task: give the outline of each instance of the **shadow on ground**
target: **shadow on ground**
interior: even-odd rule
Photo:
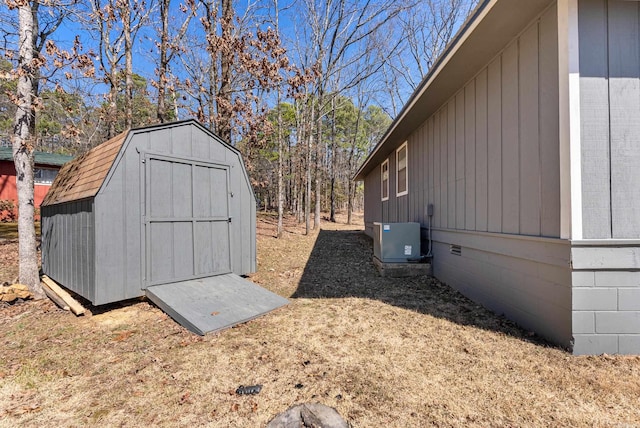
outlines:
[[[450,287],[428,276],[423,276],[408,278],[389,278],[381,277],[372,262],[373,250],[372,240],[361,231],[343,231],[321,230],[303,273],[297,289],[291,298],[347,298],[351,297],[373,299],[398,307],[449,320],[459,324],[473,326],[502,333],[535,343],[550,346],[546,341],[525,331],[509,320],[493,313],[472,301]]]

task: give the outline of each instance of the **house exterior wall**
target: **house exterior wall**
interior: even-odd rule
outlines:
[[[364,182],[364,213],[365,233],[371,237],[373,237],[373,222],[384,221],[382,212],[381,189],[381,171],[379,167],[373,169],[371,173],[366,176]]]
[[[15,213],[7,213],[4,215],[8,216],[15,215],[17,218],[17,199],[16,174],[13,162],[7,161],[0,161],[0,200],[8,200],[13,201],[15,208]],[[34,203],[36,208],[39,208],[50,187],[50,184],[42,184],[34,183]],[[47,169],[59,169],[59,167],[50,166],[46,166]],[[0,211],[0,221],[3,217],[3,213]],[[41,166],[36,165],[36,169]],[[38,219],[39,215],[36,215],[36,219]]]
[[[568,267],[570,247],[569,242],[564,240],[478,232],[435,230],[433,234],[433,263],[435,276],[491,310],[518,322],[521,326],[567,348],[571,347],[571,273]],[[449,250],[451,244],[461,246],[460,256]]]
[[[579,0],[578,16],[580,67],[580,87],[582,206],[582,239],[572,241],[573,314],[574,352],[578,354],[598,354],[603,353],[640,354],[640,233],[640,121],[640,2],[611,0]]]
[[[413,220],[407,220],[409,215],[408,204],[410,200],[409,194],[398,197],[396,197],[396,172],[397,168],[396,161],[396,153],[394,150],[387,159],[389,166],[389,198],[383,202],[381,195],[381,183],[382,173],[380,165],[375,169],[365,178],[365,231],[369,236],[373,236],[373,222],[398,222],[415,221]],[[409,172],[412,167],[412,154],[409,152]],[[408,182],[409,193],[414,183]],[[411,180],[411,174],[408,179]]]
[[[583,238],[588,239],[640,239],[640,218],[637,214],[640,203],[640,128],[640,3],[635,1],[579,0],[580,65],[580,92],[582,128],[581,137],[582,150],[583,204]]]
[[[416,221],[427,227],[427,205],[433,204],[433,266],[435,276],[491,309],[508,316],[524,326],[563,346],[570,347],[572,338],[570,248],[568,241],[560,239],[560,182],[558,96],[558,9],[553,5],[536,17],[494,58],[488,58],[485,66],[408,137],[409,171],[409,194],[398,199],[395,194],[395,151],[390,154],[390,196],[388,202],[381,202],[379,166],[366,177],[365,187],[374,186],[367,194],[365,217],[368,229],[371,222]],[[461,245],[461,256],[450,253],[450,245]]]
[[[434,203],[433,226],[437,228],[548,237],[559,237],[560,223],[558,136],[557,29],[555,8],[551,8],[533,22],[495,58],[409,137],[410,168],[409,209],[404,221],[420,221],[426,225],[426,204]]]
[[[42,207],[42,218],[41,229],[43,246],[55,246],[55,248],[42,248],[42,268],[45,273],[54,280],[62,284],[69,289],[94,302],[96,294],[95,268],[96,264],[95,251],[95,214],[92,198],[83,200]]]
[[[96,259],[100,261],[96,266],[96,294],[94,304],[102,304],[143,295],[147,284],[146,269],[145,238],[143,224],[145,197],[145,170],[143,162],[146,153],[164,155],[169,158],[198,160],[205,162],[228,165],[230,171],[229,190],[233,195],[229,210],[232,221],[229,225],[231,248],[231,265],[233,273],[244,274],[255,271],[255,202],[251,188],[244,173],[244,168],[239,155],[195,124],[187,125],[183,124],[134,131],[125,143],[95,200]],[[172,245],[168,237],[167,245]]]
[[[604,243],[598,240],[574,242],[572,247],[573,279],[573,306],[574,354],[600,354],[605,353],[640,354],[640,241],[613,241]]]

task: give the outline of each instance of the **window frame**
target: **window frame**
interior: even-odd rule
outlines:
[[[396,177],[396,197],[406,196],[408,193],[409,182],[408,177],[408,145],[406,140],[401,146],[396,149],[395,155],[396,165],[396,169],[395,173]],[[399,162],[399,158],[398,153],[404,149],[405,151],[405,165],[404,169],[405,181],[405,190],[401,192],[399,191],[400,173]]]
[[[34,185],[51,186],[56,177],[60,170],[56,168],[38,167],[34,167]],[[47,177],[42,177],[44,171],[50,171],[55,172],[52,174],[47,174],[46,173]]]
[[[381,201],[388,201],[389,199],[390,186],[389,185],[390,178],[389,163],[389,158],[382,162],[380,167],[381,177]],[[386,164],[386,186],[385,183],[385,173],[384,168]],[[386,189],[386,197],[385,194],[385,187]]]

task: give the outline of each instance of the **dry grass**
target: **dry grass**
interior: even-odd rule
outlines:
[[[358,226],[325,223],[320,232],[304,237],[302,228],[290,221],[282,238],[274,239],[275,218],[261,215],[258,233],[258,271],[251,279],[290,299],[289,306],[227,331],[202,338],[190,334],[144,300],[94,310],[94,316],[76,318],[43,301],[0,309],[0,350],[0,426],[182,426],[259,427],[294,403],[318,401],[334,407],[356,427],[471,426],[633,426],[640,421],[640,359],[633,357],[573,357],[534,338],[507,321],[488,312],[438,282],[424,277],[409,280],[380,278],[370,262],[371,243]],[[236,396],[233,392],[238,385],[264,384],[261,394],[254,396]]]

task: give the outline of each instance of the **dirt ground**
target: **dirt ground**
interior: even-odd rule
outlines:
[[[81,426],[168,426],[260,427],[293,404],[317,401],[336,408],[355,427],[490,426],[574,426],[623,427],[640,426],[640,358],[616,356],[575,357],[542,341],[508,321],[483,309],[431,278],[395,279],[379,277],[371,261],[372,241],[362,233],[362,217],[355,226],[325,222],[320,231],[305,237],[302,228],[289,218],[283,238],[275,239],[275,217],[261,214],[258,223],[258,271],[250,279],[291,300],[289,305],[258,319],[219,333],[199,338],[183,329],[147,301],[137,301],[91,309],[91,316],[76,317],[44,301],[0,308],[0,427]],[[0,282],[10,280],[9,253],[15,250],[15,242],[0,243]],[[263,384],[260,394],[240,397],[233,392],[239,385]]]

